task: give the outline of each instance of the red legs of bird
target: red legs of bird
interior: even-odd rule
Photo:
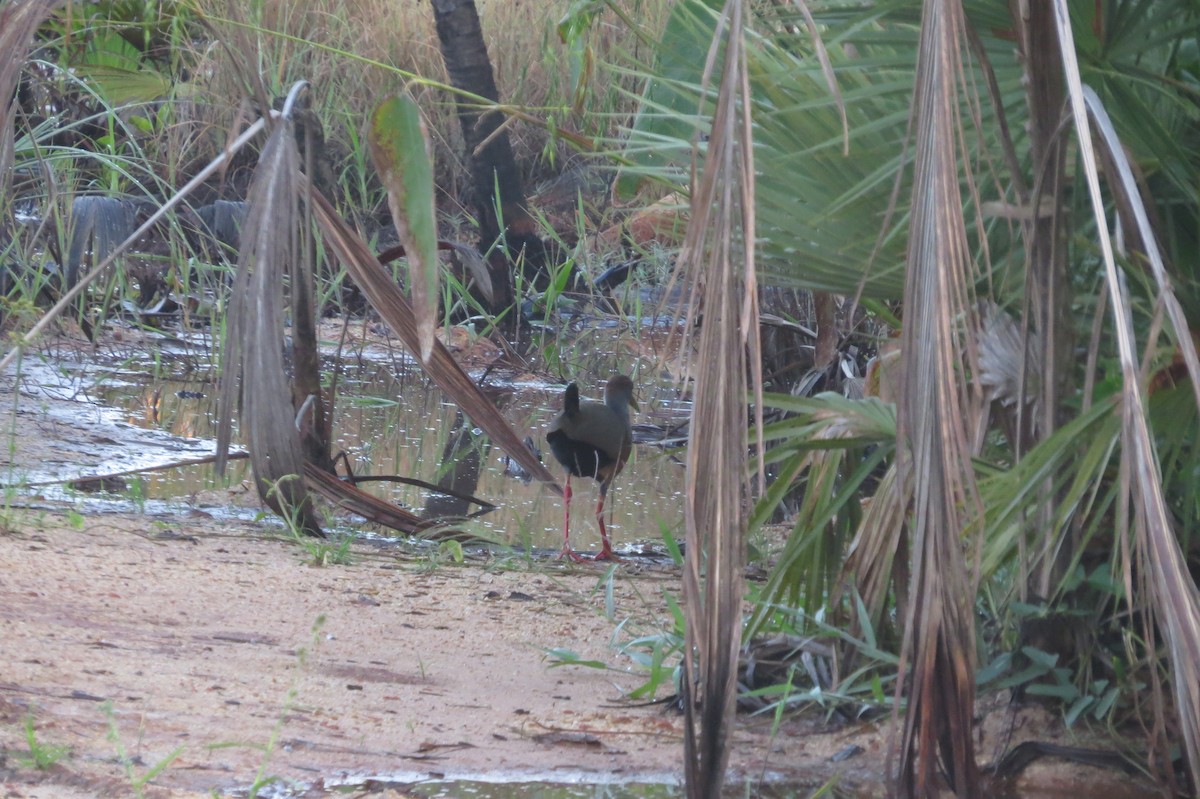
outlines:
[[[562,549],[560,555],[560,559],[564,558],[568,558],[576,562],[583,562],[587,559],[577,553],[570,547],[569,540],[570,512],[570,503],[572,495],[570,477],[570,473],[567,474],[564,495],[564,540]]]
[[[611,547],[603,517],[603,509],[608,487],[608,483],[602,483],[596,511],[596,517],[601,535],[602,539],[602,551],[595,556],[595,561],[610,561],[616,563],[623,562],[623,559],[616,554]]]
[[[597,561],[624,562],[611,547],[603,517],[603,509],[608,485],[602,484],[596,511],[596,516],[602,539],[602,550],[593,559]],[[564,540],[562,549],[560,553],[560,559],[568,558],[576,562],[585,562],[590,560],[574,551],[569,544],[570,504],[572,494],[570,477],[568,473],[564,491]]]

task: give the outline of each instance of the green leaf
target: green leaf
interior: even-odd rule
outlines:
[[[1009,610],[1016,616],[1022,618],[1039,618],[1045,615],[1047,609],[1044,604],[1031,604],[1018,601],[1012,601],[1009,605]]]
[[[873,649],[877,649],[877,643],[874,630],[869,612],[860,595],[855,591],[854,597],[863,639],[868,648]]]
[[[682,564],[683,560],[682,552],[676,539],[671,529],[665,524],[660,524],[660,532],[662,536],[664,545],[674,564],[678,566]]]
[[[995,686],[996,690],[1002,690],[1016,686],[1025,685],[1047,674],[1049,670],[1038,664],[1034,664],[1017,673],[996,682]]]
[[[350,407],[368,409],[381,409],[395,407],[399,406],[399,402],[385,397],[359,397],[349,396],[347,397],[339,397],[340,401]]]
[[[1082,695],[1071,706],[1068,710],[1064,719],[1067,726],[1071,727],[1082,713],[1095,703],[1095,697],[1088,695]]]
[[[887,698],[884,693],[882,683],[877,673],[872,672],[870,679],[870,684],[871,694],[877,704],[884,704]]]
[[[1051,670],[1057,665],[1058,655],[1045,652],[1034,647],[1025,646],[1021,648],[1022,653],[1034,663],[1042,667],[1047,671]]]
[[[608,669],[608,665],[601,661],[593,660],[584,660],[576,653],[571,650],[563,648],[553,648],[546,651],[551,660],[550,667],[569,666],[579,666],[604,670]]]
[[[1097,720],[1103,719],[1110,711],[1119,695],[1120,691],[1118,686],[1113,686],[1107,690],[1097,703],[1092,712],[1093,717]]]
[[[1033,684],[1026,687],[1026,693],[1030,695],[1045,696],[1059,699],[1065,702],[1073,702],[1079,695],[1079,691],[1075,686],[1070,684],[1062,685]]]
[[[438,549],[445,554],[448,554],[455,563],[460,564],[464,563],[464,553],[460,542],[452,539],[441,542]]]
[[[437,234],[435,212],[432,162],[426,129],[418,105],[408,96],[396,96],[382,102],[371,115],[367,137],[371,156],[388,192],[389,203],[400,240],[405,248],[409,266],[410,298],[417,323],[421,361],[428,364],[433,346],[438,294]]]
[[[977,672],[976,679],[978,685],[983,686],[996,679],[1011,667],[1012,654],[1007,652],[999,655],[989,664]]]
[[[604,0],[573,0],[557,25],[556,30],[563,43],[569,44],[574,40],[581,38],[592,26],[596,15],[604,9],[605,4]]]

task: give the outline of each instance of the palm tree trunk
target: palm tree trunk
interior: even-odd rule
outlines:
[[[1061,398],[1066,396],[1073,344],[1072,326],[1061,322],[1063,308],[1070,308],[1072,303],[1067,268],[1067,252],[1062,197],[1065,191],[1065,158],[1060,131],[1064,101],[1061,54],[1051,3],[1028,4],[1025,17],[1014,14],[1022,56],[1026,66],[1034,192],[1029,206],[1036,210],[1029,228],[1027,292],[1031,335],[1026,348],[1041,367],[1040,385],[1024,387],[1030,400],[1018,431],[1017,445],[1021,453],[1055,433]],[[1048,532],[1042,542],[1032,542],[1040,566],[1028,583],[1029,590],[1041,597],[1048,597],[1075,552],[1075,546],[1060,547],[1050,532],[1053,528],[1050,518],[1055,500],[1051,487],[1044,488],[1039,528]],[[1055,550],[1063,554],[1054,558]]]
[[[480,222],[482,247],[485,251],[504,234],[506,238],[519,236],[523,239],[512,249],[519,249],[533,235],[534,225],[524,207],[525,196],[522,178],[517,167],[508,135],[501,127],[505,117],[497,111],[481,111],[476,103],[459,98],[456,105],[471,169],[474,206]],[[499,102],[499,96],[474,0],[432,0],[438,36],[450,83],[456,88],[493,103]],[[513,297],[512,279],[507,259],[495,256],[489,264],[495,295],[492,309],[498,311],[511,305]]]

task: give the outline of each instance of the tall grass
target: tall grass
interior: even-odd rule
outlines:
[[[381,99],[406,88],[416,96],[429,125],[439,171],[439,184],[451,197],[466,168],[453,97],[438,87],[447,82],[430,3],[387,0],[316,0],[300,8],[284,0],[263,0],[244,7],[225,0],[196,0],[196,6],[221,46],[207,48],[204,94],[215,102],[245,95],[247,74],[261,76],[268,91],[279,92],[297,78],[313,82],[316,109],[324,121],[332,155],[350,161],[361,149],[357,136],[363,120]],[[519,164],[533,184],[554,174],[572,152],[554,130],[574,130],[591,137],[615,137],[633,110],[635,81],[599,65],[641,58],[639,40],[613,12],[599,13],[583,36],[565,43],[555,28],[572,5],[566,0],[476,0],[502,103],[521,108],[529,118],[512,120],[507,129]],[[613,0],[624,15],[652,28],[665,18],[668,0]]]
[[[469,196],[466,156],[428,2],[383,0],[317,0],[302,7],[282,0],[257,0],[246,5],[225,0],[194,0],[177,4],[149,4],[133,19],[116,17],[125,9],[100,5],[98,13],[81,14],[79,3],[67,3],[44,24],[30,59],[38,59],[44,93],[76,99],[40,128],[37,142],[17,125],[17,185],[0,200],[1,207],[18,200],[25,212],[48,223],[44,230],[21,229],[6,249],[21,248],[21,263],[48,258],[38,242],[69,235],[68,211],[77,193],[119,194],[160,203],[219,153],[259,110],[299,78],[312,82],[311,107],[324,128],[327,158],[340,211],[370,236],[390,222],[384,197],[360,137],[364,121],[383,98],[406,90],[419,101],[433,140],[441,222],[451,237],[470,241],[472,208],[458,198]],[[649,60],[643,41],[623,20],[635,20],[652,32],[669,7],[667,0],[615,0],[575,26],[565,42],[556,28],[573,5],[567,0],[476,0],[503,104],[519,111],[506,127],[531,194],[575,160],[575,153],[556,132],[572,131],[605,143],[614,140],[633,112],[638,79],[602,65]],[[200,265],[178,246],[183,236],[175,229],[164,243],[175,266],[169,276],[176,290],[188,295],[203,287],[220,289],[222,264]],[[192,196],[194,207],[219,199],[244,199],[255,155],[249,149]],[[17,325],[48,277],[9,292],[0,314]],[[143,50],[124,38],[132,23],[156,42]],[[133,287],[118,283],[116,295],[101,304],[122,303]],[[324,294],[339,296],[336,275]],[[50,144],[66,135],[71,145]]]

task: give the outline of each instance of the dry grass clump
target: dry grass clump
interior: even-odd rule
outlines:
[[[277,95],[301,77],[313,83],[314,108],[325,124],[332,155],[345,171],[363,158],[358,136],[363,120],[381,99],[406,88],[417,98],[427,118],[439,168],[439,184],[451,191],[464,170],[461,136],[449,93],[438,87],[447,80],[429,2],[382,0],[317,0],[301,5],[285,0],[269,0],[250,6],[225,0],[195,0],[219,44],[205,51],[207,83],[202,93],[224,118],[232,120],[232,101],[246,95],[249,83],[261,77],[267,91]],[[550,132],[555,126],[601,136],[615,135],[632,110],[631,82],[599,67],[589,72],[587,102],[577,107],[570,52],[555,30],[570,4],[567,0],[476,0],[502,102],[522,107],[541,123],[514,120],[508,130],[519,163],[533,180],[552,174],[569,149]],[[640,58],[637,39],[613,13],[602,13],[590,29],[587,42],[596,64]],[[666,18],[667,0],[622,0],[622,12],[643,25]]]

